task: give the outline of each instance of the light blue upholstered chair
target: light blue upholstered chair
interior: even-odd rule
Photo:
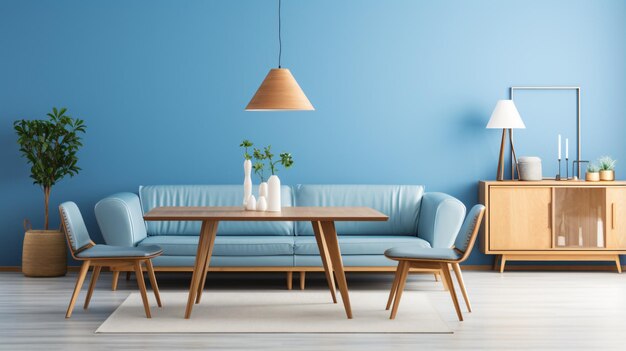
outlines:
[[[471,308],[461,273],[459,264],[468,258],[474,245],[485,210],[484,205],[475,205],[467,215],[452,248],[429,248],[410,246],[392,248],[385,251],[386,257],[399,262],[395,277],[386,308],[388,310],[393,305],[390,319],[395,319],[403,290],[405,286],[407,277],[410,269],[415,268],[425,270],[439,271],[444,278],[454,304],[459,320],[463,322],[463,318],[450,273],[450,268],[454,269],[469,311],[471,312]]]
[[[82,262],[76,285],[67,310],[66,318],[70,318],[76,301],[81,289],[90,266],[94,267],[85,302],[83,309],[87,309],[97,280],[102,267],[130,266],[134,267],[147,318],[151,318],[141,263],[145,263],[158,306],[162,307],[158,287],[151,259],[162,254],[162,249],[157,245],[138,247],[122,247],[96,244],[91,240],[80,211],[74,202],[64,202],[59,207],[62,223],[70,250],[74,259]]]

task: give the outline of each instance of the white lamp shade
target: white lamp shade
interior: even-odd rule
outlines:
[[[489,121],[486,128],[491,129],[525,129],[525,125],[513,101],[511,100],[499,100],[496,105]]]

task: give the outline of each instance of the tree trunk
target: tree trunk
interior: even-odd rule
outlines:
[[[44,192],[45,212],[45,216],[44,229],[47,230],[49,229],[49,204],[50,192],[51,188],[49,187],[44,187]]]

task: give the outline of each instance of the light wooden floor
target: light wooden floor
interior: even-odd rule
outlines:
[[[410,350],[457,349],[503,350],[508,349],[622,349],[626,343],[626,275],[604,272],[510,272],[502,274],[489,272],[465,272],[465,278],[475,312],[466,314],[466,322],[458,322],[447,292],[429,275],[415,275],[410,278],[407,289],[426,290],[433,304],[454,331],[454,335],[387,335],[383,334],[357,335],[284,334],[168,335],[97,335],[92,333],[136,286],[134,279],[128,282],[121,278],[118,292],[110,292],[110,273],[103,273],[88,311],[82,310],[82,302],[78,305],[71,320],[64,320],[64,313],[74,284],[75,272],[64,278],[44,279],[25,278],[19,273],[0,273],[0,350],[54,350],[58,349],[111,350],[251,349],[262,350]],[[284,289],[284,274],[212,274],[206,284],[212,289],[242,291],[258,287]],[[355,290],[389,290],[391,283],[391,275],[353,273],[348,275],[350,289]],[[189,274],[162,274],[158,276],[162,291],[183,290],[188,287]],[[325,289],[326,284],[321,274],[307,274],[307,289]],[[210,303],[209,295],[205,295],[204,303]],[[386,301],[381,301],[382,309]]]

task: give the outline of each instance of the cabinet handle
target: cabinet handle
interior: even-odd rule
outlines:
[[[548,206],[548,213],[549,217],[548,226],[549,229],[552,229],[552,223],[553,219],[552,212],[552,203],[549,203]]]
[[[612,229],[615,229],[615,203],[612,203],[611,206],[611,225]]]

